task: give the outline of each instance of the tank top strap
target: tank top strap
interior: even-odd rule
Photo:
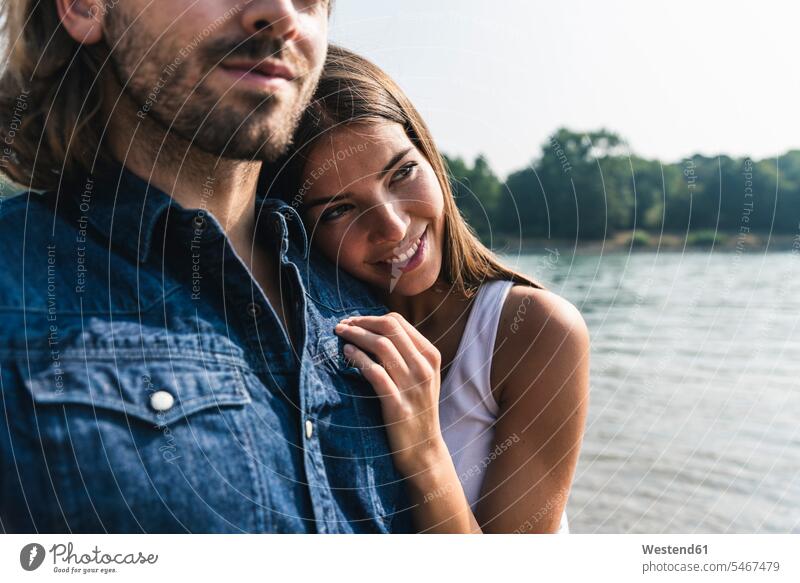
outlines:
[[[507,294],[513,285],[512,281],[494,280],[481,285],[474,300],[464,332],[464,336],[467,340],[467,345],[480,345],[480,349],[489,348],[489,354],[494,353],[494,345],[501,316]],[[483,341],[478,343],[477,339]]]
[[[510,281],[500,280],[492,280],[481,285],[474,299],[457,354],[453,366],[458,368],[460,373],[452,376],[473,380],[482,400],[493,408],[499,408],[493,397],[491,387],[491,367],[499,323],[508,292],[514,284]]]

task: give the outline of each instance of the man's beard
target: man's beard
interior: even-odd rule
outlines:
[[[310,102],[320,73],[313,73],[309,64],[278,39],[265,35],[254,36],[243,40],[205,38],[183,58],[180,52],[150,37],[140,24],[131,24],[122,9],[109,12],[107,24],[109,46],[116,44],[110,59],[117,81],[138,109],[137,119],[148,117],[166,132],[176,135],[204,152],[227,159],[275,161],[286,152],[303,112]],[[215,94],[203,80],[222,60],[236,57],[257,61],[266,58],[280,60],[290,66],[298,77],[291,82],[296,90],[274,95],[248,95],[235,87],[224,96]],[[247,99],[237,97],[246,94]]]

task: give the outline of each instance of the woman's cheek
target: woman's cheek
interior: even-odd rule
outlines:
[[[360,237],[353,230],[354,226],[350,225],[345,228],[326,229],[325,236],[319,240],[322,250],[337,266],[354,275],[362,266],[362,256],[363,246],[359,244]]]
[[[417,190],[417,198],[425,205],[428,216],[437,217],[441,216],[444,211],[444,196],[441,187],[432,169],[424,173]]]
[[[357,232],[351,230],[343,237],[343,242],[342,254],[346,257],[346,261],[352,266],[354,270],[363,269],[363,266],[369,256],[368,252],[369,250],[366,243],[366,238]]]
[[[318,224],[311,233],[313,233],[311,242],[316,249],[320,251],[322,255],[332,262],[337,263],[340,258],[338,257],[341,253],[340,247],[341,239],[337,239],[336,233],[325,227]]]

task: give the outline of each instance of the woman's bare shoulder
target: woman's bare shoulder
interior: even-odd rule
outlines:
[[[580,365],[585,359],[588,364],[589,334],[585,321],[578,308],[568,300],[550,291],[523,285],[514,285],[507,295],[499,323],[492,368],[492,384],[496,398],[501,399],[509,388],[516,391],[538,382],[545,382],[549,378],[554,382],[569,375],[569,371]]]
[[[536,333],[532,339],[539,336],[538,332],[549,334],[575,328],[577,333],[586,326],[581,314],[577,307],[565,298],[548,290],[535,288],[525,285],[514,285],[509,291],[502,311],[501,324],[506,326],[510,332],[526,334]]]

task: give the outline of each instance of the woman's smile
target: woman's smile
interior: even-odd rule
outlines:
[[[418,267],[425,260],[426,241],[428,229],[426,226],[423,232],[410,246],[406,246],[403,252],[394,254],[389,258],[381,260],[372,264],[376,266],[383,272],[388,273],[397,269],[404,273],[408,273]]]

